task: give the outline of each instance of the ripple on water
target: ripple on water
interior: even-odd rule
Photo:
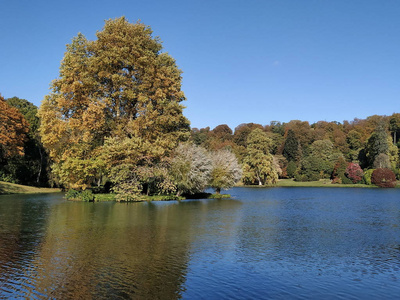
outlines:
[[[369,299],[396,298],[400,293],[400,214],[399,191],[343,189],[251,189],[237,188],[230,192],[236,199],[151,203],[137,203],[125,205],[110,203],[73,203],[52,197],[31,201],[27,196],[17,202],[0,197],[0,298],[123,299],[173,299],[181,297],[185,299]]]

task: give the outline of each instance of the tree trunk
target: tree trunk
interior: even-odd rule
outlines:
[[[39,147],[40,161],[39,171],[37,177],[37,183],[38,185],[40,181],[41,171],[42,173],[43,157],[42,150],[40,149],[40,145]]]
[[[215,192],[217,193],[215,194],[220,194],[221,190],[221,188],[216,188]]]

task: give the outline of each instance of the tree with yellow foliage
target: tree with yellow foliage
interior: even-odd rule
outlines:
[[[44,146],[48,149],[54,163],[53,168],[61,183],[69,187],[84,189],[95,182],[99,182],[110,167],[116,167],[112,161],[105,160],[103,152],[111,151],[110,144],[127,143],[126,139],[133,139],[139,145],[144,145],[144,149],[136,146],[135,153],[138,161],[145,161],[154,164],[173,150],[181,140],[187,139],[189,134],[189,122],[182,114],[183,106],[179,103],[185,99],[181,86],[181,73],[172,57],[166,53],[161,53],[162,45],[158,38],[152,37],[152,31],[149,26],[139,23],[131,24],[124,17],[106,21],[104,29],[97,33],[96,41],[89,41],[80,33],[68,46],[60,68],[60,77],[51,83],[52,93],[45,97],[39,111],[41,122],[40,132]],[[120,156],[125,156],[123,148]],[[112,142],[104,143],[111,138]],[[113,152],[113,157],[119,156]]]

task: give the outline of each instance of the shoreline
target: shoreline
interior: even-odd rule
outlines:
[[[378,186],[371,184],[372,185],[362,184],[332,184],[330,179],[321,179],[318,181],[311,181],[305,182],[295,181],[292,179],[279,179],[276,185],[247,185],[239,184],[235,187],[267,188],[286,187],[310,187],[333,188],[379,188]],[[399,181],[395,188],[400,188]]]
[[[30,194],[51,193],[56,193],[61,192],[61,189],[57,188],[43,188],[31,186],[17,184],[1,181],[0,182],[0,195],[21,194]]]

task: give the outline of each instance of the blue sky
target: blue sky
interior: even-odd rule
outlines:
[[[4,98],[15,96],[26,99],[39,106],[44,96],[49,93],[49,83],[57,77],[61,60],[65,51],[65,47],[78,32],[82,32],[88,39],[94,40],[96,31],[101,30],[106,19],[124,16],[131,22],[141,21],[152,28],[155,36],[159,36],[163,42],[165,52],[169,52],[183,72],[183,87],[186,97],[184,114],[191,121],[192,127],[214,127],[220,124],[227,124],[233,129],[241,123],[253,122],[265,125],[275,120],[285,122],[296,119],[314,122],[319,120],[339,121],[363,118],[374,114],[387,115],[400,111],[400,1],[314,0],[254,0],[240,1],[230,0],[134,1],[110,0],[86,1],[52,1],[2,0],[0,4],[1,17],[0,22],[0,92]]]

